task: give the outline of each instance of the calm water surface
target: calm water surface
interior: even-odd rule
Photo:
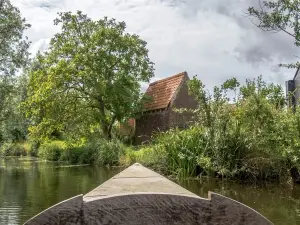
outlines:
[[[31,160],[7,159],[0,159],[0,225],[18,225],[23,223],[27,220],[41,211],[61,201],[79,194],[84,194],[107,180],[120,171],[118,168],[112,169],[89,167],[90,166],[76,167],[63,166],[55,163],[48,163]],[[271,184],[262,184],[254,186],[243,185],[231,182],[212,179],[203,181],[193,180],[180,181],[179,184],[183,186],[187,189],[203,197],[207,197],[208,191],[213,191],[239,201],[253,208],[261,213],[271,220],[276,225],[300,225],[300,186]]]

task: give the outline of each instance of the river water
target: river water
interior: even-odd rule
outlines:
[[[22,224],[27,220],[38,213],[54,204],[79,194],[85,194],[110,178],[122,170],[118,168],[111,169],[86,166],[70,166],[53,163],[40,162],[35,160],[24,160],[13,158],[9,159],[0,159],[0,225],[17,225]],[[203,180],[192,180],[178,181],[179,184],[202,197],[207,198],[208,191],[212,191],[224,195],[241,202],[255,209],[264,215],[276,225],[300,225],[300,186],[290,184],[282,185],[272,183],[268,183],[253,185],[244,185],[223,180],[209,179]]]

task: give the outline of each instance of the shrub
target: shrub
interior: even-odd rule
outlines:
[[[38,156],[42,159],[50,161],[57,161],[60,159],[62,151],[66,149],[67,148],[67,144],[65,142],[61,141],[50,141],[52,142],[44,143],[40,146],[38,153]]]
[[[27,154],[26,148],[25,147],[23,143],[5,143],[1,145],[0,151],[2,156],[26,156]]]
[[[51,161],[63,161],[71,163],[90,164],[94,164],[102,166],[107,166],[118,165],[120,156],[124,153],[124,146],[120,142],[115,140],[109,141],[102,139],[92,139],[89,143],[78,146],[73,146],[63,141],[54,141],[47,143],[41,145],[38,152],[38,156],[43,159]]]
[[[26,142],[27,148],[26,146],[27,154],[28,155],[32,157],[37,157],[38,155],[38,150],[40,146],[40,143],[37,141],[28,141],[30,142]]]

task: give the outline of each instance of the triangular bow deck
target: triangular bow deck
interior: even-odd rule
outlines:
[[[37,224],[41,225],[74,224],[82,224],[91,225],[98,224],[104,225],[108,224],[125,225],[155,224],[160,225],[186,224],[218,225],[271,225],[273,224],[260,214],[252,209],[238,202],[223,196],[213,193],[209,193],[209,199],[201,198],[162,176],[146,168],[139,164],[134,164],[87,194],[83,196],[76,197],[58,204],[50,208],[28,221],[25,225],[30,225]]]

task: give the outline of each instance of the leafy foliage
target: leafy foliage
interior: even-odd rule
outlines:
[[[42,144],[39,149],[38,154],[40,158],[49,161],[57,161],[81,164],[93,164],[101,166],[111,166],[119,164],[119,159],[124,153],[124,146],[120,142],[116,140],[112,141],[108,141],[105,139],[98,139],[96,140],[91,140],[87,143],[79,145],[74,145],[74,143],[69,143],[65,141],[49,141]]]
[[[28,143],[24,142],[20,142],[14,143],[7,142],[3,144],[2,144],[0,148],[0,156],[34,156],[31,151],[31,145]]]
[[[18,144],[6,143],[2,145],[1,144],[0,153],[1,153],[0,155],[3,156],[25,156],[26,154],[26,152],[24,148],[22,148],[22,146]]]
[[[224,84],[219,87],[215,87],[212,95],[205,89],[205,85],[199,80],[195,78],[190,81],[189,86],[190,92],[194,95],[198,102],[199,107],[194,112],[197,116],[197,123],[188,129],[184,130],[179,130],[175,129],[158,135],[155,141],[163,150],[160,158],[166,158],[165,164],[170,172],[174,173],[178,176],[185,176],[208,175],[224,177],[233,177],[241,179],[280,179],[286,176],[289,169],[292,166],[298,165],[298,148],[291,143],[298,142],[296,137],[292,134],[297,128],[295,121],[298,116],[285,108],[285,100],[283,91],[281,86],[263,82],[261,76],[256,79],[247,80],[243,86],[235,79],[227,80]],[[230,104],[228,94],[230,90],[235,92],[234,104]],[[290,130],[291,133],[284,135],[281,126]]]
[[[18,70],[23,68],[28,62],[28,54],[29,43],[27,39],[23,39],[23,32],[31,26],[25,22],[27,21],[22,18],[18,9],[11,4],[9,0],[1,0],[0,3],[0,77],[0,142],[18,139],[21,139],[24,134],[23,124],[24,124],[20,116],[20,113],[17,108],[18,103],[21,99],[20,91],[24,90],[20,80],[14,76]]]
[[[23,32],[31,26],[25,22],[27,21],[21,17],[20,12],[17,8],[12,5],[9,0],[1,0],[0,3],[0,57],[0,77],[5,76],[11,76],[15,74],[16,70],[23,67],[27,62],[29,42],[23,39]]]
[[[113,125],[115,121],[122,121],[138,111],[142,105],[142,96],[140,92],[140,81],[147,82],[153,75],[153,63],[149,60],[145,42],[136,35],[125,33],[126,23],[105,18],[98,21],[93,21],[85,15],[80,12],[74,15],[69,12],[59,13],[59,17],[55,21],[55,25],[62,25],[62,31],[54,36],[50,43],[49,51],[44,54],[40,54],[36,59],[35,66],[30,73],[29,92],[29,97],[26,102],[26,106],[29,118],[39,121],[29,129],[34,136],[47,137],[55,130],[82,135],[97,131],[100,126],[103,137],[110,139]]]
[[[0,119],[0,134],[1,138],[0,142],[17,142],[25,140],[27,136],[28,130],[28,122],[25,117],[25,114],[20,107],[21,102],[23,102],[26,98],[27,81],[25,76],[21,76],[11,79],[13,82],[11,86],[10,94],[6,98],[2,105],[3,106],[1,116],[2,114],[2,122]]]

